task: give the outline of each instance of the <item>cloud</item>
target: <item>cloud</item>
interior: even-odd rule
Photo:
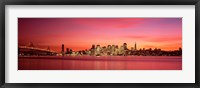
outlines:
[[[178,41],[182,41],[182,37],[180,36],[159,36],[157,37],[148,38],[144,41],[155,42],[171,42]]]
[[[151,35],[153,36],[139,35],[131,35],[129,36],[125,36],[125,38],[138,39],[142,40],[140,41],[153,42],[158,42],[156,43],[161,42],[171,42],[178,41],[182,41],[182,36],[169,36],[171,35],[167,36],[157,36],[153,35],[155,36]]]
[[[147,38],[147,36],[141,35],[132,35],[128,36],[124,36],[127,38],[136,39],[143,39]]]

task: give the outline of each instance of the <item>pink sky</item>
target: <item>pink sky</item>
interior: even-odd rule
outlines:
[[[136,41],[137,45],[137,48],[160,48],[164,50],[176,50],[182,46],[182,18],[18,18],[18,39],[19,45],[26,45],[30,42],[33,42],[35,46],[42,48],[46,48],[49,46],[53,50],[60,52],[61,50],[61,44],[65,44],[65,48],[70,48],[74,50],[82,50],[91,48],[92,44],[98,44],[102,46],[113,45],[121,45],[124,43],[128,43],[128,48],[133,47]]]

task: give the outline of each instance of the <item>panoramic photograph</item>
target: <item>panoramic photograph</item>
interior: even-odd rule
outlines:
[[[110,17],[104,18],[97,17],[95,18],[18,18],[18,70],[182,70],[182,18],[176,18],[178,17],[170,18],[130,18],[132,17],[124,18],[114,18]]]

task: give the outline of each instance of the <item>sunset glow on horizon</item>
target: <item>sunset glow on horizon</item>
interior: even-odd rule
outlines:
[[[177,50],[182,47],[182,18],[18,18],[18,46],[22,46],[26,45],[31,42],[37,47],[47,49],[48,45],[50,49],[56,51],[61,52],[61,45],[64,44],[65,48],[69,48],[75,50],[75,51],[80,50],[90,49],[92,46],[92,44],[103,46],[112,45],[116,45],[120,46],[124,43],[127,43],[129,49],[134,46],[135,42],[137,45],[137,49],[159,48],[163,50]]]

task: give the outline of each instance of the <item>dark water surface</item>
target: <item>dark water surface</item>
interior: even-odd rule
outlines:
[[[50,56],[44,57],[46,56],[41,56],[37,57],[19,57],[18,62],[18,70],[182,70],[182,56],[102,56],[100,57],[94,56]]]

